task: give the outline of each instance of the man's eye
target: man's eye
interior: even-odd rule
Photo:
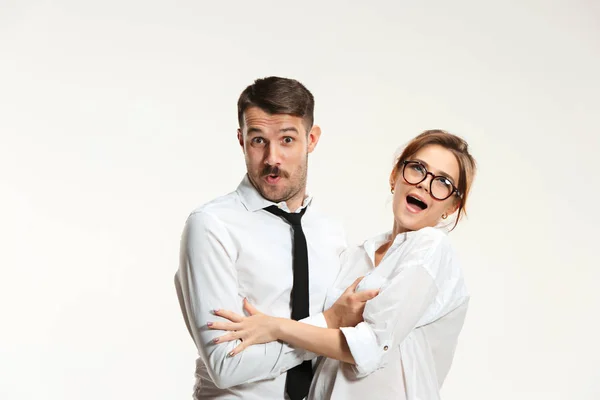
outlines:
[[[291,137],[286,137],[284,138],[283,139],[284,143],[289,144],[293,142],[295,140]]]
[[[255,144],[263,144],[265,142],[264,139],[265,138],[260,137],[256,137],[252,139],[252,143]]]

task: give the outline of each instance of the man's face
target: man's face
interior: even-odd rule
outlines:
[[[257,107],[250,107],[244,113],[244,124],[238,131],[238,140],[244,152],[248,175],[251,181],[264,198],[274,202],[286,201],[290,210],[294,210],[302,204],[305,195],[307,172],[307,162],[308,154],[314,150],[320,135],[320,129],[314,126],[308,134],[302,118],[285,114],[270,114]]]

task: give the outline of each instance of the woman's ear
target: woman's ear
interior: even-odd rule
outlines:
[[[397,173],[397,167],[394,167],[391,173],[389,178],[390,188],[393,189],[394,189],[396,183]]]
[[[446,213],[449,216],[455,213],[459,208],[461,204],[462,201],[463,200],[457,197],[454,201],[452,201],[450,206],[447,208]]]

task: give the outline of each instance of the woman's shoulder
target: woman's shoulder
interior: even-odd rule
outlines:
[[[422,251],[426,253],[432,253],[436,251],[452,251],[452,246],[447,233],[438,228],[426,227],[416,231],[408,232],[407,235],[406,241],[411,244],[414,249]]]
[[[444,277],[461,275],[459,262],[452,244],[447,233],[440,229],[427,227],[420,230],[411,232],[407,237],[403,260],[403,265],[410,265],[419,266],[426,269],[434,279],[445,279]]]

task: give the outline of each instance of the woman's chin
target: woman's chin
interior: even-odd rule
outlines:
[[[400,215],[396,217],[397,225],[405,231],[411,231],[421,229],[424,225],[424,219],[419,215],[412,214],[412,213],[405,212]]]

